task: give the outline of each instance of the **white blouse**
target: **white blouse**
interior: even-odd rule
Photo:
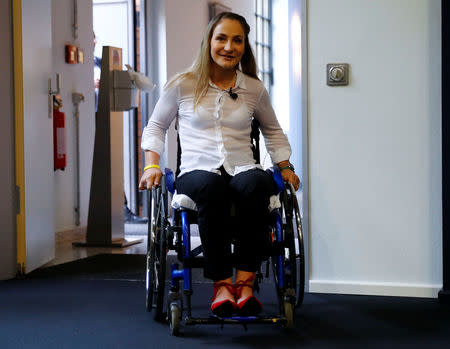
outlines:
[[[143,150],[151,150],[161,155],[164,150],[166,132],[173,120],[177,118],[178,130],[182,152],[181,158],[180,175],[195,170],[203,170],[219,173],[217,169],[223,165],[224,169],[232,176],[244,171],[254,168],[263,168],[254,160],[251,148],[250,136],[252,116],[260,122],[260,126],[268,152],[274,164],[290,159],[291,151],[290,145],[277,120],[270,102],[270,98],[262,82],[237,71],[237,80],[232,92],[237,94],[238,98],[233,100],[227,91],[221,89],[210,81],[208,90],[195,111],[193,110],[195,81],[191,79],[185,79],[163,91],[150,119],[143,132],[141,146]]]

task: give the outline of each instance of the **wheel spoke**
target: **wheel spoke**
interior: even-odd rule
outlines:
[[[147,296],[147,308],[150,312],[154,308],[154,316],[155,320],[162,320],[163,316],[165,272],[166,251],[163,247],[165,244],[165,238],[164,231],[167,221],[164,215],[167,211],[165,208],[166,200],[164,200],[164,184],[161,187],[153,188],[149,197],[149,224],[150,226],[148,240],[149,240],[148,247],[147,278],[146,282]]]

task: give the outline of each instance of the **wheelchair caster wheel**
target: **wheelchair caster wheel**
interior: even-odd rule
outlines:
[[[169,320],[170,327],[170,331],[171,335],[176,336],[180,335],[179,334],[180,325],[181,319],[181,311],[180,307],[176,304],[172,304],[170,307]]]
[[[285,301],[284,304],[284,310],[287,322],[286,323],[285,327],[290,330],[294,328],[293,308],[293,304],[289,302]]]

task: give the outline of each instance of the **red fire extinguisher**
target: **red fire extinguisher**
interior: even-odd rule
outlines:
[[[54,157],[54,170],[65,170],[66,164],[66,150],[65,127],[65,114],[60,110],[62,106],[62,101],[58,95],[54,96],[53,113],[53,135]]]

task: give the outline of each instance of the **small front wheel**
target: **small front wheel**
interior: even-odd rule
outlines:
[[[286,328],[290,330],[294,328],[293,306],[293,305],[291,302],[285,301],[284,304],[284,310],[287,322],[286,324]]]
[[[181,311],[180,307],[176,304],[172,304],[170,307],[170,313],[169,317],[170,327],[170,331],[171,335],[176,336],[180,335],[179,334],[181,318]]]

